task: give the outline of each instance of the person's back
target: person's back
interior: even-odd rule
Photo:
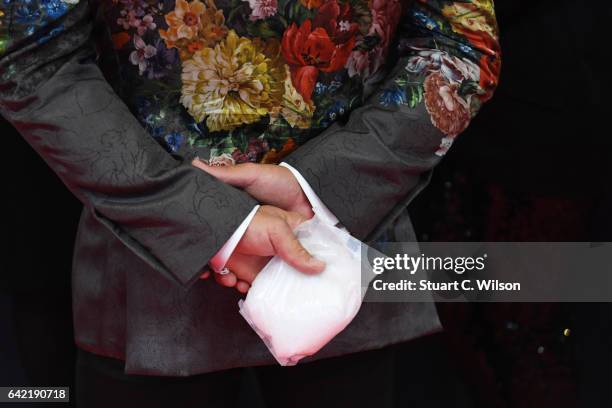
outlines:
[[[404,1],[405,20],[396,32],[402,9],[399,1],[262,1],[219,3],[125,0],[101,3],[96,9],[97,58],[92,51],[91,31],[93,24],[88,2],[68,0],[18,1],[3,9],[0,97],[2,112],[85,205],[78,232],[73,267],[73,299],[76,342],[80,349],[125,361],[126,374],[181,376],[272,363],[272,357],[236,311],[239,294],[199,278],[247,222],[240,242],[252,243],[256,253],[241,252],[235,245],[228,266],[238,276],[240,267],[230,264],[235,255],[257,256],[259,263],[273,255],[304,254],[290,229],[301,216],[287,201],[289,184],[315,212],[324,208],[356,238],[369,242],[390,229],[398,240],[411,235],[405,207],[427,183],[430,172],[496,88],[501,60],[492,2]],[[434,305],[430,303],[365,303],[353,323],[314,357],[318,359],[380,348],[440,329]],[[217,175],[244,170],[281,179],[249,190],[264,178],[233,183]],[[196,155],[214,165],[255,162],[220,168],[189,160]],[[302,256],[304,266],[323,268],[316,260]],[[276,163],[282,159],[291,171],[261,163]],[[294,251],[283,251],[289,241]]]

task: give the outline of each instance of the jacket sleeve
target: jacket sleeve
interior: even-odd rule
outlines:
[[[195,282],[211,257],[215,254],[257,203],[247,194],[221,182],[170,155],[145,131],[105,80],[95,61],[95,51],[91,43],[92,15],[86,0],[76,4],[74,0],[26,1],[15,0],[2,2],[0,13],[0,112],[22,135],[88,209],[128,247],[162,274],[185,286]]]
[[[395,56],[387,59],[394,61],[366,98],[362,106],[352,111],[345,124],[336,123],[284,159],[301,173],[326,205],[347,229],[358,238],[367,240],[374,237],[407,206],[411,199],[427,184],[432,170],[456,138],[468,125],[483,103],[491,97],[497,83],[500,67],[500,51],[492,0],[447,1],[437,0],[421,0],[402,3],[403,13],[392,50]]]

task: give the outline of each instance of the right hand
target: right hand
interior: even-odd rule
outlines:
[[[308,274],[314,274],[322,272],[325,267],[325,263],[315,258],[299,243],[293,231],[298,225],[307,220],[305,216],[295,212],[291,212],[269,205],[262,205],[255,214],[246,231],[226,265],[231,272],[225,275],[215,274],[215,280],[223,286],[234,287],[242,293],[246,293],[259,271],[265,266],[272,256],[277,255],[290,265],[302,272]]]

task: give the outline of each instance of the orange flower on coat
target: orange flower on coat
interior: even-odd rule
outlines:
[[[177,0],[175,4],[175,9],[164,16],[168,26],[167,30],[159,30],[160,37],[164,40],[167,48],[178,48],[181,60],[185,60],[189,58],[197,51],[206,47],[213,47],[226,36],[227,32],[223,11],[218,9],[213,0],[194,0],[188,3],[186,0]]]
[[[169,13],[164,17],[168,26],[168,30],[160,30],[161,37],[168,41],[176,41],[180,39],[191,39],[196,36],[201,25],[201,16],[206,10],[206,6],[198,0],[195,0],[189,3],[185,0],[176,0],[174,11]]]

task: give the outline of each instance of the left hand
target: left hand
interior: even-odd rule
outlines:
[[[244,163],[235,165],[221,166],[212,166],[196,158],[191,164],[226,183],[242,189],[263,204],[268,204],[292,212],[296,212],[309,219],[314,215],[311,205],[291,171],[285,167],[271,164]]]

